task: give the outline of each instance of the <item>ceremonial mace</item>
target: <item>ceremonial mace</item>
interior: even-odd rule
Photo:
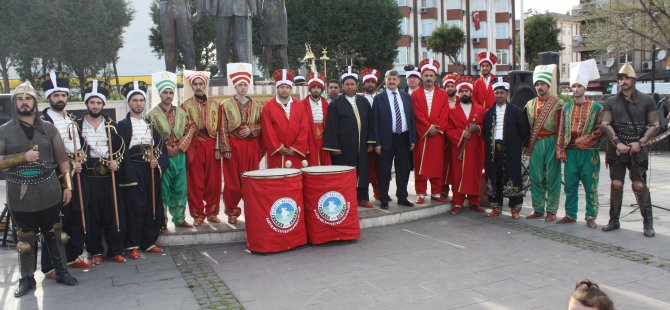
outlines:
[[[463,160],[464,155],[465,153],[466,145],[468,141],[463,141],[463,135],[460,140],[464,142],[463,143],[459,151],[458,158],[458,160]],[[470,123],[470,124],[475,125],[477,117],[476,113],[473,117],[473,118]]]
[[[155,183],[154,177],[155,175],[155,170],[151,165],[155,157],[154,154],[154,149],[153,126],[153,122],[149,123],[149,129],[151,137],[150,144],[150,152],[149,156],[150,160],[151,182],[152,205],[152,208],[153,220],[155,220],[156,210]]]
[[[75,173],[77,185],[77,189],[80,208],[81,213],[81,217],[84,233],[85,235],[87,231],[86,226],[85,213],[83,203],[82,191],[81,182],[80,172],[76,171],[76,165],[79,160],[79,151],[77,147],[78,136],[77,131],[76,123],[74,121],[71,123],[72,131],[73,149],[75,164]],[[70,176],[65,176],[68,177]]]
[[[327,54],[327,48],[322,48],[322,56],[318,59],[321,60],[323,62],[324,70],[324,75],[327,79],[327,62],[332,59],[330,59]]]
[[[115,216],[116,224],[117,228],[117,232],[120,232],[119,220],[118,207],[118,202],[116,188],[116,179],[114,170],[110,169],[112,181],[113,197]],[[107,130],[108,139],[109,155],[109,161],[110,163],[114,160],[113,155],[112,141],[111,132],[111,123],[106,124]],[[118,169],[118,162],[117,167]]]

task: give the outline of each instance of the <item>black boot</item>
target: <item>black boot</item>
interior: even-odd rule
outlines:
[[[36,288],[36,282],[34,278],[35,277],[24,277],[19,280],[19,284],[17,288],[14,293],[14,297],[20,297],[25,295],[32,290]]]
[[[620,221],[619,221],[621,209],[623,192],[621,191],[615,191],[613,188],[611,192],[610,205],[610,209],[609,213],[610,217],[609,221],[607,225],[602,227],[602,231],[607,232],[619,229],[620,227]]]
[[[58,244],[56,238],[56,233],[52,230],[44,234],[44,239],[48,249],[51,260],[55,269],[56,279],[57,283],[62,283],[70,286],[74,286],[78,285],[78,281],[73,277],[72,277],[67,269],[58,249]]]
[[[640,210],[643,217],[643,227],[644,235],[647,237],[653,237],[655,236],[655,232],[653,226],[653,221],[652,208],[651,204],[647,204],[647,205],[643,207],[641,205]]]

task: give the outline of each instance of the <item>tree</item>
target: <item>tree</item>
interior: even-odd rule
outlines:
[[[443,24],[435,29],[427,41],[427,48],[435,52],[441,53],[447,56],[451,64],[460,64],[458,57],[465,42],[465,33],[459,26]]]
[[[333,59],[329,64],[328,74],[331,78],[336,65],[346,65],[341,61],[335,59],[352,59],[355,65],[375,68],[383,71],[391,68],[394,60],[397,55],[397,41],[400,37],[400,20],[402,16],[395,0],[372,0],[353,2],[349,0],[331,0],[327,1],[311,0],[292,0],[286,2],[288,22],[288,55],[290,66],[294,68],[301,66],[300,62],[305,54],[304,42],[310,42],[313,50],[318,59],[323,48],[328,48],[329,57]],[[256,57],[261,57],[262,53],[259,23],[255,17],[253,32],[253,52]],[[319,71],[323,70],[323,65],[318,61]]]
[[[561,51],[563,48],[558,39],[561,30],[557,27],[556,19],[551,15],[547,13],[542,14],[536,14],[526,19],[524,30],[525,30],[525,34],[524,38],[525,44],[525,58],[531,68],[536,67],[538,60],[538,53],[550,51]]]
[[[586,39],[586,45],[599,49],[609,49],[615,51],[633,51],[637,50],[646,51],[654,44],[661,48],[670,48],[670,0],[646,0],[624,1],[612,0],[604,3],[598,2],[583,6],[584,10],[579,14],[587,18],[583,24],[582,31]]]
[[[206,14],[199,23],[193,23],[193,35],[195,56],[196,66],[197,70],[214,70],[213,74],[215,74],[217,69],[216,65],[215,44],[216,33],[215,18]],[[150,29],[149,44],[153,51],[159,58],[164,56],[164,49],[160,31],[160,17],[159,0],[153,0],[151,7],[151,14],[153,25]],[[189,4],[191,8],[191,12],[195,12],[194,0],[189,0]],[[178,54],[178,68],[183,64],[181,54]]]

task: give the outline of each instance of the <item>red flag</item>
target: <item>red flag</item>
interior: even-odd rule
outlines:
[[[480,28],[480,15],[479,11],[474,11],[472,15],[473,19],[474,27],[477,32]]]

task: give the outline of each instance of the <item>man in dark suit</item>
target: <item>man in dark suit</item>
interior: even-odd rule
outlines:
[[[398,86],[400,81],[398,72],[394,70],[388,70],[385,75],[386,90],[375,97],[373,103],[373,120],[372,129],[375,143],[375,150],[380,156],[379,184],[381,208],[387,210],[390,199],[388,193],[391,176],[391,167],[395,161],[396,180],[398,204],[410,207],[414,206],[408,199],[407,187],[410,169],[410,154],[416,144],[416,130],[414,114],[410,95],[399,90]]]

